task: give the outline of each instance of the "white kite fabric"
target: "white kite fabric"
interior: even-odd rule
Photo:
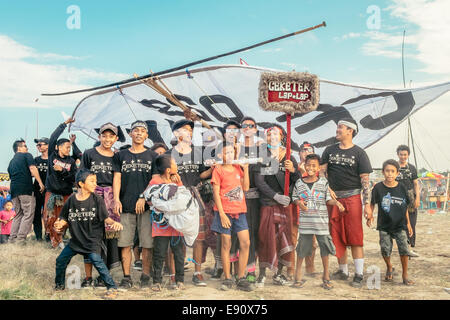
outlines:
[[[292,148],[296,151],[303,140],[312,143],[320,155],[326,146],[335,143],[335,133],[338,121],[344,118],[353,118],[358,124],[358,133],[354,140],[355,144],[367,148],[391,131],[410,115],[450,90],[450,82],[419,88],[400,90],[370,88],[324,80],[320,80],[320,103],[317,110],[301,115],[293,115],[292,120]],[[227,120],[239,121],[245,116],[253,117],[261,129],[277,124],[286,127],[286,115],[282,113],[263,111],[258,104],[258,88],[261,72],[280,72],[276,70],[239,65],[221,65],[190,70],[186,72],[178,72],[160,77],[176,97],[194,110],[208,123],[212,126],[222,127]],[[75,120],[70,130],[79,130],[97,140],[96,128],[109,121],[123,128],[129,144],[129,138],[125,130],[136,120],[143,120],[150,124],[148,147],[162,138],[169,147],[173,136],[170,128],[172,123],[185,117],[180,108],[171,104],[166,98],[140,81],[119,87],[97,92],[83,99],[76,108],[72,116]],[[201,140],[201,130],[194,130],[194,144]]]

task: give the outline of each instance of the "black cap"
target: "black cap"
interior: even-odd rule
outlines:
[[[49,144],[49,139],[45,137],[43,137],[39,139],[34,139],[34,142],[37,144],[41,142],[46,143],[44,144]]]
[[[190,120],[184,119],[182,119],[177,121],[172,125],[172,129],[171,127],[172,132],[175,131],[180,128],[186,125],[192,126],[191,127],[193,130],[194,126],[194,122]]]

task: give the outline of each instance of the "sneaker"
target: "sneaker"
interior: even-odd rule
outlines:
[[[275,275],[273,278],[273,280],[274,284],[283,286],[287,286],[292,284],[292,282],[289,282],[287,278],[284,275],[280,274],[282,275]]]
[[[100,276],[98,277],[94,280],[94,287],[106,287],[106,285],[102,278]]]
[[[353,280],[350,285],[353,287],[357,288],[361,288],[362,287],[363,275],[354,274],[356,275],[354,276]]]
[[[220,269],[215,270],[214,274],[209,278],[212,280],[220,280],[223,273],[223,269],[222,268],[218,268]]]
[[[240,278],[237,283],[237,289],[245,291],[253,291],[254,289],[251,283],[245,278]]]
[[[120,288],[125,289],[129,289],[133,287],[133,283],[130,277],[124,277],[121,282],[119,286]]]
[[[194,274],[192,280],[192,281],[195,286],[199,286],[203,287],[207,286],[206,282],[204,282],[204,279],[201,273],[197,274]]]
[[[248,273],[246,278],[249,283],[254,284],[256,283],[256,276],[254,272],[250,272],[252,273]]]
[[[255,286],[259,288],[263,288],[265,283],[266,277],[264,276],[259,276],[256,282]]]
[[[62,242],[61,241],[58,245],[58,246],[60,249],[64,249],[65,247],[64,243]]]
[[[233,285],[234,283],[232,279],[225,279],[222,283],[220,289],[223,291],[227,291],[233,288]]]
[[[410,248],[408,255],[411,257],[419,257],[419,254],[418,254],[411,249]]]
[[[65,290],[65,286],[63,285],[55,285],[55,288],[53,288],[57,291],[61,291]]]
[[[135,270],[142,271],[142,261],[140,260],[136,260],[133,265],[133,269]]]
[[[109,288],[103,296],[102,298],[108,300],[112,300],[117,298],[118,294],[118,290],[113,288]]]
[[[336,272],[332,274],[332,279],[337,280],[348,280],[349,276],[349,274],[345,274],[342,270],[340,270],[336,271]]]
[[[174,290],[178,289],[177,288],[177,284],[175,278],[175,276],[174,275],[170,275],[169,288],[169,289]]]
[[[85,289],[92,288],[93,284],[93,280],[92,277],[88,277],[90,278],[85,278],[81,284],[81,288]]]
[[[184,271],[190,270],[189,269],[189,262],[185,262],[184,265]]]
[[[149,287],[150,283],[150,276],[143,274],[141,274],[140,281],[140,286],[141,288],[148,287]]]

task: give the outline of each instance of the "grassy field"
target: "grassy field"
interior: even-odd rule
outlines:
[[[152,292],[149,288],[139,289],[139,272],[133,270],[132,277],[135,284],[135,288],[119,293],[118,299],[166,299],[182,300],[186,299],[201,300],[205,299],[236,300],[255,299],[253,300],[270,299],[280,300],[327,299],[335,300],[340,299],[433,299],[450,300],[450,293],[444,289],[450,287],[450,214],[431,214],[420,212],[417,225],[417,245],[415,250],[421,257],[410,260],[410,278],[416,282],[416,286],[408,287],[401,284],[401,267],[395,244],[392,260],[397,271],[393,283],[384,282],[385,265],[380,254],[378,239],[378,232],[365,226],[365,283],[362,289],[351,288],[348,281],[333,281],[335,288],[329,292],[320,287],[321,282],[319,274],[314,278],[304,277],[308,281],[303,289],[274,286],[269,279],[265,287],[249,293],[233,290],[225,292],[218,289],[220,284],[218,281],[208,281],[206,289],[193,286],[191,282],[193,266],[185,273],[186,291],[173,291],[165,288],[159,293]],[[23,246],[8,244],[0,246],[0,300],[13,299],[77,300],[82,299],[94,300],[101,299],[105,290],[97,289],[66,290],[62,292],[54,291],[55,260],[61,249],[50,249],[46,243],[37,243],[28,239],[27,245]],[[81,271],[81,277],[84,277],[83,259],[79,254],[70,263],[79,267]],[[117,283],[122,279],[121,268],[115,268],[111,274]],[[213,254],[208,253],[208,259],[204,267],[213,267]],[[337,262],[335,258],[330,258],[330,271],[337,270]],[[316,254],[316,270],[321,271],[320,256]],[[380,270],[379,281],[377,285],[377,275],[372,272]],[[355,272],[350,262],[349,267],[351,275]],[[94,270],[94,277],[98,274]]]

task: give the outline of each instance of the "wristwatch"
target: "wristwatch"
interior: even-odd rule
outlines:
[[[140,194],[139,197],[139,199],[145,199],[144,194]]]

